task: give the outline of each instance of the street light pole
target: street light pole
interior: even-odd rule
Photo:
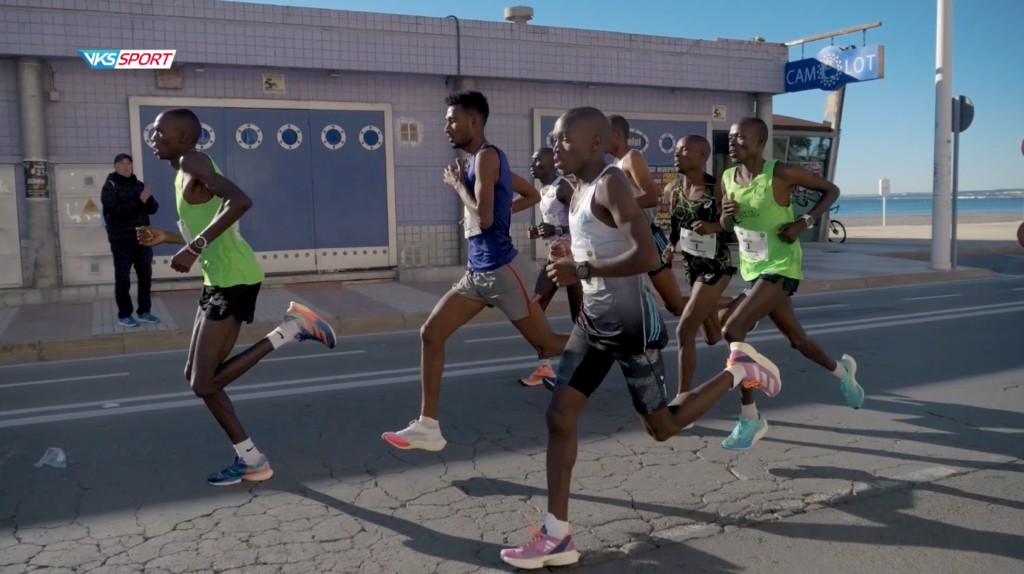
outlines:
[[[938,270],[949,270],[951,266],[951,232],[952,218],[951,209],[950,164],[952,117],[952,0],[937,0],[937,31],[935,93],[935,136],[933,182],[933,206],[932,231],[931,268]]]

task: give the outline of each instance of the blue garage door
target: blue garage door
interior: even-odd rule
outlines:
[[[318,263],[322,272],[342,269],[383,267],[388,265],[388,248],[389,240],[386,155],[383,111],[336,111],[314,110],[310,114],[313,164],[317,167],[312,173]]]
[[[233,137],[228,147],[225,171],[233,181],[253,199],[254,207],[241,219],[241,234],[256,252],[265,273],[312,271],[316,269],[314,252],[313,215],[309,126],[309,112],[305,110],[226,108],[223,113]]]
[[[317,111],[250,108],[193,108],[203,124],[204,132],[199,148],[212,157],[227,177],[252,197],[255,206],[241,219],[240,234],[252,245],[265,272],[337,271],[388,267],[390,235],[384,111]],[[142,158],[146,182],[151,185],[162,207],[152,224],[170,230],[178,229],[173,186],[175,171],[151,154],[152,148],[147,145]],[[159,113],[170,106],[140,106],[140,122],[148,145],[152,122]],[[158,264],[153,273],[159,277],[181,276],[163,269],[162,263],[177,251],[174,246],[157,247]]]

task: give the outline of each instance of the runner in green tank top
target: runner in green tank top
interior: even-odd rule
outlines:
[[[185,369],[185,376],[195,394],[203,400],[234,445],[237,456],[232,464],[208,477],[209,484],[220,486],[269,479],[273,473],[266,458],[255,446],[244,430],[224,389],[254,366],[270,352],[291,341],[317,340],[332,349],[337,339],[330,325],[306,307],[292,302],[281,325],[250,348],[227,360],[237,341],[242,323],[252,323],[259,289],[264,276],[253,251],[239,233],[239,219],[252,205],[250,198],[224,175],[208,156],[195,150],[201,131],[201,125],[196,115],[186,108],[162,112],[155,121],[153,142],[156,155],[177,170],[174,189],[179,221],[179,234],[145,226],[137,229],[139,241],[146,247],[164,243],[184,245],[172,259],[170,267],[181,273],[188,273],[200,258],[204,282]]]
[[[749,287],[721,312],[725,339],[731,343],[742,341],[757,322],[767,315],[795,349],[830,372],[840,380],[840,390],[848,406],[858,410],[863,404],[864,392],[855,379],[857,364],[851,356],[845,355],[838,361],[830,357],[803,329],[795,315],[790,298],[796,291],[802,278],[802,252],[798,237],[825,214],[839,196],[840,190],[833,184],[796,165],[762,158],[768,141],[768,128],[761,119],[746,118],[731,127],[729,138],[729,154],[738,165],[725,171],[718,184],[724,196],[721,223],[725,229],[735,231],[739,245],[740,272]],[[723,447],[731,449],[747,449],[767,434],[768,423],[757,411],[751,390],[742,391],[742,414],[732,434],[723,441]],[[808,213],[795,222],[789,192],[796,185],[822,194],[819,203]]]

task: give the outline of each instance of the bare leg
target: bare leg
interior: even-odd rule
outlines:
[[[448,292],[437,304],[420,331],[421,337],[421,387],[422,393],[421,416],[437,419],[438,413],[439,389],[444,366],[446,341],[457,329],[471,320],[486,307],[483,302],[462,296],[453,290]]]
[[[704,340],[707,345],[713,345],[722,340],[722,322],[719,314],[733,302],[729,298],[720,296],[717,307],[714,312],[710,313],[702,325],[702,332],[704,336]]]
[[[548,512],[561,521],[568,521],[568,508],[572,470],[577,459],[578,438],[577,434],[578,420],[588,401],[587,396],[566,384],[561,384],[556,386],[552,400],[547,411],[547,422],[549,433],[549,441],[547,451]]]
[[[702,416],[725,394],[734,387],[734,374],[724,371],[692,391],[678,395],[668,406],[640,419],[649,435],[659,442],[663,442],[674,436],[681,430],[696,421]]]
[[[561,355],[569,338],[569,334],[561,334],[553,332],[538,302],[534,301],[530,303],[530,312],[528,316],[511,322],[517,329],[542,357],[547,358],[556,357]]]
[[[725,324],[723,332],[724,339],[730,343],[744,341],[746,335],[756,322],[768,315],[789,298],[783,289],[783,282],[773,283],[759,279],[743,299],[737,298],[738,302]],[[741,403],[745,405],[754,404],[753,389],[742,388],[741,393]]]
[[[538,275],[534,292],[536,296],[536,300],[543,311],[545,311],[556,293],[558,288],[551,279],[547,275],[546,269],[541,269]]]
[[[696,368],[696,332],[713,317],[717,321],[717,309],[720,296],[728,286],[729,278],[723,277],[712,286],[701,282],[695,282],[692,288],[690,297],[677,328],[676,333],[679,349],[678,357],[679,371],[678,392],[681,394],[689,391]]]
[[[237,379],[270,352],[273,348],[270,342],[264,339],[224,364],[223,362],[233,348],[237,340],[241,325],[239,321],[232,316],[217,322],[204,317],[200,319],[194,339],[194,347],[191,366],[191,384],[193,392],[204,401],[233,444],[241,443],[248,438],[234,411],[233,406],[224,389],[230,383]]]
[[[836,361],[829,356],[814,340],[807,336],[794,313],[791,300],[787,297],[769,315],[773,322],[781,333],[785,336],[792,348],[798,351],[808,359],[820,365],[832,373],[837,368]]]
[[[674,274],[670,268],[664,268],[650,278],[656,290],[664,302],[667,309],[675,316],[681,316],[684,310],[686,304],[677,281]]]

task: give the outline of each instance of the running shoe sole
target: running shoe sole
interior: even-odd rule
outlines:
[[[216,482],[208,481],[208,484],[215,486],[231,486],[236,485],[242,482],[263,482],[268,480],[272,477],[274,473],[272,469],[268,469],[267,471],[252,474],[244,477],[240,477],[232,481],[222,481]]]
[[[435,442],[414,441],[410,442],[392,433],[385,433],[381,436],[387,443],[396,448],[403,450],[413,450],[417,449],[432,452],[437,452],[443,450],[447,444],[445,439]]]
[[[571,551],[562,553],[555,555],[541,557],[533,559],[518,559],[502,557],[503,561],[514,567],[525,570],[533,570],[548,567],[566,566],[574,564],[579,561],[580,555],[578,551]]]
[[[765,369],[773,374],[778,382],[778,390],[773,394],[766,393],[770,397],[774,397],[781,391],[782,383],[780,372],[777,366],[766,357],[758,352],[751,346],[751,345],[741,342],[734,344],[735,348],[739,350],[755,361],[760,367]],[[757,388],[763,390],[767,389],[749,384],[745,379],[742,384],[746,388]]]

